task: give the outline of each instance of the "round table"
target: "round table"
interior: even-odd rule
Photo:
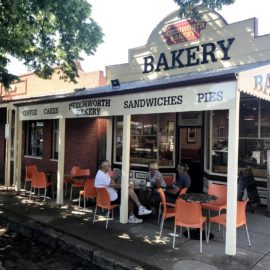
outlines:
[[[216,196],[207,194],[205,193],[185,193],[187,194],[180,195],[180,198],[188,202],[194,202],[205,203],[213,201],[214,201],[218,198]]]
[[[194,202],[205,203],[213,201],[214,201],[218,198],[216,196],[207,194],[205,193],[187,193],[179,196],[179,197],[187,202]],[[190,238],[194,240],[200,240],[200,230],[198,229],[191,229],[190,232]],[[209,239],[213,239],[214,238],[214,234],[210,232]],[[185,237],[188,237],[188,235],[187,231],[183,233]],[[204,230],[203,232],[203,240],[206,240]]]

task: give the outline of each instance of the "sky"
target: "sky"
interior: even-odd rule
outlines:
[[[104,33],[104,43],[99,46],[94,56],[84,56],[85,60],[81,63],[84,70],[86,71],[105,70],[105,66],[126,63],[128,60],[128,49],[140,46],[145,45],[151,32],[160,21],[169,14],[179,8],[173,0],[89,0],[92,6],[92,16],[102,28]],[[234,4],[223,8],[219,13],[223,16],[228,23],[231,23],[255,17],[258,18],[258,34],[262,35],[270,33],[269,8],[269,0],[236,0]],[[14,58],[8,68],[14,74],[19,75],[28,72],[27,68]]]

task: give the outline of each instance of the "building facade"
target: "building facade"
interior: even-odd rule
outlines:
[[[94,176],[97,166],[92,159],[97,161],[103,159],[106,151],[106,158],[110,160],[115,169],[122,169],[120,222],[127,223],[129,179],[144,183],[147,167],[150,161],[158,161],[163,174],[175,174],[177,164],[184,163],[189,164],[192,182],[191,191],[202,191],[211,181],[227,185],[227,212],[226,255],[236,255],[236,235],[237,183],[239,171],[247,166],[251,166],[259,186],[261,198],[266,204],[267,192],[267,172],[270,124],[269,101],[270,79],[270,35],[258,36],[256,19],[250,19],[229,25],[218,13],[199,7],[200,20],[179,20],[177,12],[172,13],[159,23],[150,35],[146,45],[129,50],[129,61],[125,64],[106,67],[107,85],[92,87],[55,95],[29,97],[12,101],[15,122],[14,139],[9,139],[7,143],[15,142],[14,153],[14,183],[17,190],[21,188],[23,163],[29,160],[28,155],[37,155],[36,162],[45,170],[50,166],[51,159],[57,160],[54,168],[57,172],[57,204],[63,204],[63,177],[73,164],[89,166]],[[39,136],[43,131],[51,134],[48,145],[52,148],[44,147]],[[47,159],[40,158],[41,153]],[[102,152],[97,146],[102,145]],[[8,115],[8,120],[13,116]],[[7,150],[6,159],[9,154]]]
[[[92,72],[84,72],[78,63],[79,76],[76,84],[59,79],[60,74],[56,71],[51,80],[44,80],[31,73],[20,76],[20,81],[12,85],[7,91],[1,86],[1,94],[2,102],[1,106],[0,135],[0,176],[3,184],[5,177],[9,177],[9,182],[13,183],[14,157],[14,147],[15,117],[15,109],[13,105],[17,101],[32,98],[49,97],[53,98],[60,95],[81,91],[87,87],[95,87],[107,84],[102,71]],[[81,119],[78,122],[71,119],[67,123],[67,130],[66,135],[67,137],[66,150],[65,171],[68,175],[72,166],[77,165],[88,168],[96,168],[99,162],[98,157],[101,158],[105,156],[104,139],[106,140],[106,120],[102,119]],[[26,174],[24,169],[26,165],[36,164],[40,170],[57,172],[58,148],[58,120],[49,119],[44,121],[28,121],[23,123],[22,138],[22,178]],[[11,113],[10,125],[6,125],[8,112],[9,110]],[[6,134],[10,130],[10,134],[9,138],[5,138]],[[10,152],[7,148],[10,141]]]

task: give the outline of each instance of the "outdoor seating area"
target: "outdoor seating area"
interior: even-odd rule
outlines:
[[[184,236],[188,239],[200,241],[199,250],[201,254],[203,251],[203,239],[207,245],[214,236],[215,231],[213,227],[211,233],[211,224],[217,224],[219,232],[222,225],[223,239],[225,235],[226,221],[226,209],[227,203],[226,199],[227,189],[226,185],[212,184],[208,187],[208,193],[198,193],[188,192],[188,187],[184,187],[180,189],[175,198],[174,202],[168,202],[166,198],[170,198],[170,189],[175,183],[176,179],[170,175],[164,175],[163,178],[166,185],[165,187],[151,185],[148,180],[142,185],[136,187],[131,183],[129,188],[134,189],[137,194],[144,193],[150,194],[147,201],[142,199],[143,203],[150,206],[153,210],[153,214],[148,214],[144,220],[146,222],[156,220],[157,216],[157,225],[160,223],[158,238],[169,237],[163,235],[163,230],[165,222],[169,221],[174,224],[171,230],[171,237],[172,247],[175,248],[178,238]],[[85,215],[92,219],[93,224],[100,220],[98,217],[98,209],[102,210],[101,214],[105,219],[106,223],[105,228],[108,229],[109,220],[115,220],[114,217],[120,216],[116,210],[120,208],[120,203],[112,203],[108,187],[96,188],[95,183],[94,174],[90,175],[90,169],[84,169],[77,166],[72,167],[70,175],[66,175],[64,183],[65,185],[65,195],[66,201],[73,205],[78,205]],[[45,172],[39,171],[36,165],[26,165],[25,189],[25,194],[29,194],[29,200],[33,199],[34,194],[37,192],[38,198],[40,195],[40,190],[44,190],[43,197],[45,203],[50,190],[53,200],[55,197],[55,189],[51,171],[48,176]],[[245,226],[248,240],[248,246],[251,246],[247,223],[246,213],[247,201],[239,201],[237,205],[237,228]],[[112,184],[116,176],[115,170],[110,170],[107,174]],[[78,190],[78,200],[72,200],[77,190]],[[70,197],[67,193],[70,185]],[[180,226],[180,232],[178,235],[177,230]],[[155,201],[152,200],[154,193],[155,195]],[[187,231],[182,233],[183,227]],[[154,212],[156,207],[159,212]],[[30,184],[30,190],[26,188]],[[83,206],[80,204],[83,199]]]

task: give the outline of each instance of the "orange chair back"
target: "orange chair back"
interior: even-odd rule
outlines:
[[[74,176],[79,176],[90,175],[90,169],[86,169],[80,168],[76,171],[76,175]]]
[[[188,189],[188,187],[184,188],[183,187],[180,191],[179,196],[182,195],[186,194]]]
[[[164,192],[162,188],[159,188],[158,190],[160,197],[163,208],[163,213],[164,217],[166,217],[167,211],[166,197]]]
[[[247,201],[238,201],[237,204],[237,221],[240,222],[244,222],[242,223],[246,224],[246,212],[247,202],[249,201],[245,200]]]
[[[84,195],[87,197],[97,197],[97,191],[94,185],[94,181],[96,180],[93,179],[87,179],[85,182],[84,191]]]
[[[202,219],[202,211],[201,206],[199,202],[187,202],[181,199],[177,199],[176,202],[176,208],[175,223],[176,225],[187,224],[191,225],[194,224],[200,224],[200,223]]]
[[[174,182],[174,177],[171,175],[167,175],[163,176],[163,178],[167,186],[172,186]]]
[[[38,171],[37,168],[37,166],[35,165],[27,165],[26,168],[26,179],[28,180],[32,179],[34,173]]]
[[[43,172],[36,172],[33,174],[32,187],[35,188],[46,188],[48,184],[46,174]]]
[[[108,192],[106,188],[105,187],[103,188],[97,188],[97,205],[102,208],[106,209],[110,208],[110,197]]]
[[[214,184],[210,184],[209,188],[208,189],[208,194],[217,196],[217,200],[214,202],[223,203],[221,204],[226,204],[227,202],[227,186],[225,185]]]
[[[77,172],[80,168],[79,166],[73,166],[70,173],[70,176],[76,176]]]

